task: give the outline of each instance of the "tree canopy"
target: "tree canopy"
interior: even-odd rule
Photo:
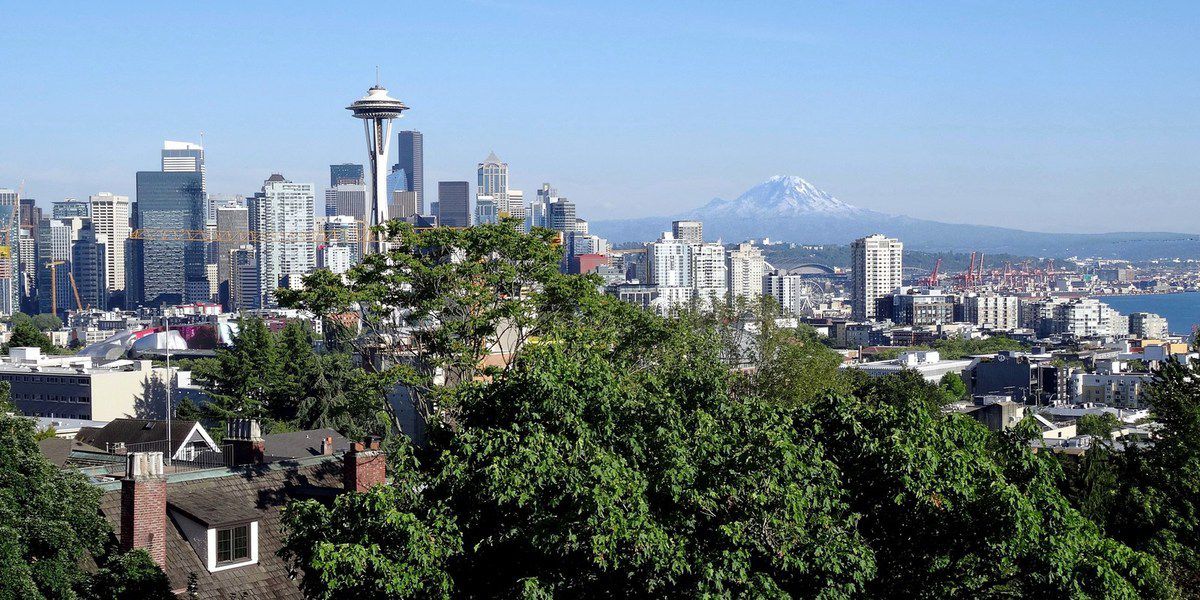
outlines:
[[[330,505],[307,500],[286,508],[287,554],[304,574],[305,591],[314,597],[775,597],[855,598],[860,597],[1171,597],[1177,593],[1154,557],[1113,539],[1079,512],[1059,486],[1063,474],[1055,458],[1029,450],[1030,431],[996,435],[971,419],[942,412],[947,396],[961,392],[952,380],[936,386],[911,373],[875,379],[836,370],[840,358],[801,330],[777,330],[765,312],[735,312],[730,319],[759,324],[730,330],[724,318],[684,314],[663,318],[604,297],[590,278],[557,274],[558,251],[541,232],[526,236],[503,224],[461,230],[416,231],[393,224],[403,241],[350,276],[349,282],[316,276],[297,301],[339,315],[355,307],[379,320],[365,328],[376,344],[396,342],[382,315],[396,315],[396,307],[419,306],[400,317],[408,326],[425,325],[413,341],[424,353],[411,381],[417,386],[429,365],[458,374],[440,386],[425,447],[392,444],[390,485],[340,498]],[[500,365],[480,361],[513,322],[522,330]]]

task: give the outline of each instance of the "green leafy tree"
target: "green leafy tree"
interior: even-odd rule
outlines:
[[[56,353],[57,349],[51,342],[48,336],[37,329],[34,325],[23,322],[19,322],[14,325],[11,337],[4,346],[3,351],[7,352],[9,348],[18,347],[35,347],[41,349],[43,353],[50,354]]]
[[[222,423],[230,418],[254,418],[263,419],[272,416],[271,401],[278,393],[282,368],[277,349],[276,339],[262,319],[255,317],[239,318],[239,332],[230,348],[217,349],[216,358],[197,361],[194,367],[193,376],[211,396],[211,401],[204,406],[211,420]]]
[[[98,506],[100,491],[77,472],[59,470],[43,457],[36,443],[33,422],[24,418],[0,416],[0,598],[40,599],[45,598],[101,598],[132,597],[107,595],[112,581],[143,581],[136,589],[145,593],[136,597],[166,598],[167,587],[156,587],[152,582],[165,583],[165,577],[155,564],[139,563],[138,557],[120,557],[108,542],[113,538],[111,528],[101,515]],[[82,566],[87,558],[103,565],[95,581]]]
[[[56,315],[48,313],[44,313],[33,316],[32,323],[42,332],[61,329],[63,325],[61,318]]]
[[[967,397],[968,391],[966,384],[958,373],[948,372],[939,380],[939,387],[942,391],[945,398],[946,403],[956,402]]]
[[[862,516],[857,529],[875,554],[878,573],[868,587],[867,597],[926,598],[965,597],[1170,597],[1174,592],[1153,559],[1102,535],[1096,526],[1073,509],[1059,490],[1057,464],[1043,453],[1030,453],[1026,440],[1037,432],[997,436],[966,416],[945,414],[925,397],[894,392],[904,389],[884,384],[865,400],[834,396],[801,408],[796,420],[827,450],[827,458],[837,464],[854,510]]]
[[[1081,416],[1077,421],[1077,435],[1090,435],[1103,440],[1111,439],[1113,430],[1120,426],[1120,422],[1113,414],[1105,412],[1101,414],[1086,414]]]
[[[11,413],[16,414],[18,411],[11,399],[11,383],[6,381],[0,381],[0,415]]]
[[[110,562],[99,569],[92,578],[87,597],[99,600],[119,600],[129,598],[135,598],[147,600],[174,600],[178,597],[172,592],[166,575],[146,552],[141,550],[135,550],[125,554],[115,556]]]

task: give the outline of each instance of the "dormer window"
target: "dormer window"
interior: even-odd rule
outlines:
[[[236,563],[248,561],[250,557],[250,524],[245,524],[230,528],[216,529],[216,566],[226,566]]]

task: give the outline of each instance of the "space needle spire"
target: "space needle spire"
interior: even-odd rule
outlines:
[[[386,189],[386,172],[393,119],[400,117],[402,112],[408,108],[404,103],[389,96],[386,88],[379,84],[377,75],[377,84],[370,88],[366,96],[352,103],[347,109],[352,111],[354,117],[363,120],[370,159],[368,225],[372,227],[386,223],[388,219],[388,201]],[[369,246],[376,252],[384,252],[387,244],[382,238],[378,238]]]

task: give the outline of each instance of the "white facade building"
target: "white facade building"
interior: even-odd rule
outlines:
[[[103,260],[106,287],[108,292],[121,291],[126,289],[125,275],[126,265],[125,246],[132,232],[130,225],[131,205],[128,197],[103,192],[89,197],[93,224],[97,239],[104,235],[106,245]]]
[[[762,295],[763,278],[766,270],[766,262],[761,250],[752,243],[746,242],[739,244],[738,248],[728,253],[727,262],[728,292],[733,300],[740,298],[755,299]]]
[[[996,329],[1009,330],[1020,328],[1020,301],[1018,297],[993,294],[968,294],[963,298],[964,314],[964,320],[975,325],[992,327]]]
[[[852,268],[853,272],[852,301],[852,317],[856,320],[875,320],[878,316],[877,303],[881,298],[890,297],[894,291],[902,285],[902,262],[903,244],[899,240],[879,234],[875,234],[854,241],[852,245]]]
[[[711,307],[717,304],[726,302],[728,295],[728,266],[726,260],[726,251],[723,245],[716,243],[693,243],[690,248],[691,258],[691,278],[696,297],[704,307]]]
[[[250,212],[251,228],[260,235],[256,245],[261,293],[268,306],[275,305],[275,290],[285,283],[290,287],[299,287],[303,276],[316,269],[315,245],[313,239],[315,231],[315,186],[310,183],[293,183],[278,175],[274,175],[264,183],[263,191],[252,198]]]
[[[688,244],[674,238],[673,234],[669,232],[664,232],[659,240],[647,245],[647,267],[650,283],[660,287],[683,288],[692,289],[691,248]]]

